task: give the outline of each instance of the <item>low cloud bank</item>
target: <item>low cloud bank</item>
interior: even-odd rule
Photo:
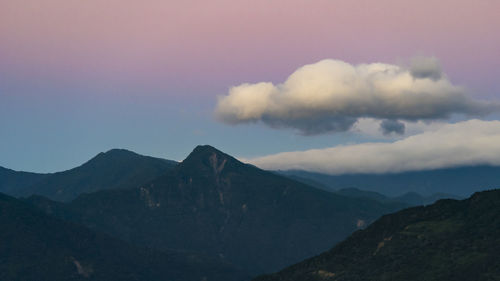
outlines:
[[[255,122],[261,122],[273,128],[292,128],[304,135],[313,135],[332,132],[349,131],[360,118],[371,118],[379,120],[380,129],[386,134],[394,133],[399,134],[404,133],[405,129],[403,121],[429,121],[447,119],[453,114],[463,114],[471,116],[480,116],[496,111],[500,108],[498,104],[473,99],[467,95],[464,89],[451,83],[442,71],[438,61],[434,58],[414,58],[409,67],[380,63],[354,65],[338,60],[325,60],[301,67],[291,74],[284,83],[276,85],[268,82],[241,85],[231,88],[226,96],[220,97],[214,113],[219,121],[232,125]]]
[[[446,124],[434,130],[421,133],[390,143],[367,143],[351,145],[343,145],[330,148],[293,152],[288,152],[256,158],[246,161],[261,168],[271,170],[287,170],[296,169],[331,174],[360,173],[383,173],[433,169],[465,165],[487,164],[492,165],[500,165],[500,121],[484,121],[475,119],[453,124]]]

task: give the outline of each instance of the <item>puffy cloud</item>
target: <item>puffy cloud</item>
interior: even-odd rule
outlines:
[[[297,169],[332,174],[357,173],[382,173],[432,169],[455,166],[481,164],[500,165],[500,121],[483,121],[476,119],[453,124],[445,124],[434,130],[428,131],[389,143],[368,143],[349,145],[342,145],[330,148],[293,152],[288,152],[252,159],[246,161],[264,169],[275,170],[286,170]]]
[[[239,85],[230,89],[228,95],[220,97],[215,112],[217,119],[228,124],[238,124],[260,121],[274,128],[293,128],[306,135],[345,131],[351,129],[358,119],[363,118],[398,121],[411,121],[444,119],[453,114],[482,115],[499,109],[498,104],[475,100],[467,96],[464,89],[451,83],[442,72],[438,62],[433,58],[415,58],[408,67],[380,63],[353,65],[337,60],[325,60],[301,67],[291,74],[284,83],[275,85],[267,82]],[[387,121],[385,125],[401,124]]]

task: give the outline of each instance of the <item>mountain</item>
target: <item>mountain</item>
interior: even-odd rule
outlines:
[[[366,191],[355,188],[346,188],[335,191],[335,193],[346,196],[350,197],[361,198],[365,198],[379,201],[380,202],[398,202],[406,204],[410,206],[426,205],[431,204],[441,199],[463,199],[462,197],[450,194],[440,193],[436,193],[430,196],[423,196],[417,193],[413,192],[409,192],[399,196],[393,197],[389,197],[379,193],[372,191]]]
[[[383,203],[367,199],[351,198],[323,191],[241,162],[211,146],[197,146],[185,160],[162,176],[137,188],[108,190],[87,194],[83,194],[69,204],[62,204],[66,211],[41,200],[35,200],[38,207],[64,218],[80,222],[92,228],[123,239],[137,245],[160,249],[172,249],[199,252],[207,255],[221,257],[253,274],[269,272],[324,251],[356,230],[363,227],[382,215],[407,206],[397,203]]]
[[[494,190],[477,193],[468,199],[460,201],[452,200],[441,200],[432,205],[412,208],[384,216],[365,229],[356,232],[344,241],[325,253],[287,268],[278,273],[256,278],[255,281],[308,281],[333,280],[337,281],[364,280],[378,281],[385,280],[400,281],[426,280],[430,281],[465,280],[500,280],[500,190]]]
[[[79,195],[83,193],[91,193],[99,190],[127,188],[133,188],[143,183],[151,180],[159,176],[177,164],[176,162],[168,160],[140,155],[133,152],[121,149],[114,149],[104,153],[100,153],[89,161],[78,167],[66,171],[49,174],[44,175],[38,178],[30,185],[23,184],[19,184],[19,188],[11,188],[5,191],[11,195],[18,197],[26,197],[32,195],[42,195],[54,200],[61,201],[71,201]],[[17,183],[15,181],[11,181],[11,186]],[[19,178],[24,178],[21,174]]]
[[[426,196],[430,196],[436,193],[452,194],[462,197],[467,197],[475,192],[500,187],[500,166],[467,166],[463,167],[444,168],[432,170],[382,174],[355,174],[331,175],[302,171],[279,171],[278,173],[294,178],[295,180],[304,181],[316,187],[335,191],[339,189],[352,187],[363,190],[378,192],[388,196],[399,196],[409,192],[414,192]]]
[[[167,253],[145,249],[141,249],[105,235],[93,232],[87,228],[72,223],[66,222],[44,214],[27,204],[15,198],[0,194],[0,280],[19,281],[56,281],[77,280],[106,281],[148,281],[152,280],[187,281],[211,280],[240,281],[246,280],[246,275],[226,264],[192,255],[171,252]]]

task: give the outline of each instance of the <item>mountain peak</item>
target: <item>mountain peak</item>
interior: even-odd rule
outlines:
[[[77,168],[83,167],[107,165],[112,165],[118,162],[132,161],[130,160],[141,158],[141,155],[131,151],[124,149],[112,149],[105,152],[101,152]]]
[[[111,149],[105,152],[101,152],[91,159],[82,165],[94,164],[98,163],[113,164],[113,165],[118,162],[137,161],[153,160],[158,161],[166,162],[172,165],[176,165],[177,162],[170,160],[148,156],[142,155],[132,151],[125,149],[120,149],[114,148],[116,149]]]
[[[107,154],[112,153],[110,154],[121,153],[129,153],[136,154],[136,153],[126,149],[120,148],[115,148],[111,149],[103,153]]]
[[[193,149],[192,153],[202,153],[211,152],[218,153],[222,153],[221,151],[210,145],[198,145]]]
[[[211,157],[215,157],[212,155],[214,155],[218,158],[231,158],[237,161],[237,160],[212,146],[208,145],[199,145],[194,148],[194,149],[183,162],[193,159],[207,159]]]
[[[135,156],[140,155],[132,151],[125,149],[114,148],[114,149],[107,150],[109,151],[99,153],[97,156],[120,157],[118,156]]]
[[[160,176],[178,164],[175,162],[164,159],[141,155],[131,151],[123,149],[113,149],[106,152],[102,152],[78,167],[48,175],[35,183],[28,185],[17,191],[14,195],[23,196],[29,196],[34,194],[46,196],[54,200],[61,201],[68,201],[72,200],[82,193],[89,193],[101,190],[134,188],[142,184]]]
[[[191,152],[185,160],[181,162],[180,168],[187,169],[198,169],[198,171],[210,171],[216,174],[220,174],[224,170],[225,170],[229,167],[235,167],[245,165],[233,157],[209,145],[199,145]]]

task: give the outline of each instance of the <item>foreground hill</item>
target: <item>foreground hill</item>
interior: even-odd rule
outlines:
[[[463,197],[467,197],[475,192],[500,187],[500,166],[469,166],[465,167],[459,167],[438,169],[425,171],[415,171],[384,174],[357,174],[331,175],[301,171],[280,171],[279,173],[288,176],[316,187],[334,191],[345,188],[355,188],[368,191],[373,191],[381,193],[388,196],[399,196],[409,192],[415,192],[425,196],[430,196],[436,193],[452,194]]]
[[[121,281],[157,280],[180,281],[220,280],[233,281],[241,281],[246,279],[245,275],[224,264],[195,256],[176,253],[169,254],[145,249],[141,249],[105,235],[97,234],[84,227],[63,221],[43,214],[31,206],[12,197],[0,194],[0,280],[17,281],[64,281],[68,280]]]
[[[61,211],[61,206],[53,206],[43,200],[31,198],[42,209],[76,221],[138,245],[161,249],[173,249],[193,251],[221,257],[253,274],[273,271],[324,251],[356,230],[363,227],[382,215],[404,207],[397,203],[382,203],[374,200],[350,198],[323,191],[240,162],[210,146],[199,146],[181,163],[163,176],[135,189],[111,190],[82,195],[65,207],[70,211]]]
[[[30,178],[25,175],[18,175],[18,180],[10,180],[8,185],[9,189],[5,188],[4,191],[11,195],[19,197],[24,197],[32,195],[41,195],[57,201],[69,201],[75,198],[82,193],[89,193],[101,190],[125,188],[132,188],[157,177],[178,163],[168,160],[140,155],[133,152],[121,149],[114,149],[104,153],[100,153],[89,161],[78,167],[66,171],[50,174],[29,174]],[[29,184],[20,181],[34,178]]]
[[[363,280],[390,280],[395,281],[430,280],[442,281],[451,280],[500,280],[500,190],[475,193],[471,198],[462,201],[450,200],[442,200],[430,206],[410,208],[381,218],[364,230],[358,231],[332,249],[318,256],[287,268],[278,273],[258,278],[254,281],[276,281]]]

